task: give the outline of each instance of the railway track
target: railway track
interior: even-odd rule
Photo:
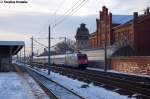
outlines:
[[[120,74],[122,73],[117,73],[108,71],[108,72],[103,71],[99,71],[87,69],[85,71],[89,73],[93,73],[98,75],[102,75],[116,77],[116,78],[128,80],[133,81],[137,83],[145,84],[146,85],[150,85],[150,78],[142,76],[133,75],[123,74],[124,73]]]
[[[46,91],[46,93],[49,92],[51,93],[50,96],[52,99],[84,99],[84,98],[70,90],[66,88],[58,83],[43,75],[39,72],[34,69],[30,68],[31,67],[19,66],[21,68],[25,70],[39,83]]]
[[[65,68],[61,67],[51,66],[51,70],[54,72],[57,72],[70,77],[79,79],[80,80],[88,82],[92,82],[97,85],[101,86],[105,85],[108,89],[113,90],[118,89],[120,90],[116,90],[116,92],[121,93],[131,95],[136,94],[134,93],[139,94],[135,97],[142,99],[150,99],[150,79],[146,78],[146,77],[141,78],[136,76],[128,76],[128,75],[112,73],[108,72],[109,73],[103,72],[95,72],[91,70],[81,70],[69,68]]]
[[[63,68],[57,67],[52,67],[52,69],[54,72],[58,72],[64,74],[78,78],[80,79],[78,80],[82,80],[92,82],[96,84],[107,84],[113,86],[111,87],[116,87],[128,90],[129,91],[140,93],[146,96],[149,96],[150,94],[149,95],[150,91],[150,86],[149,84],[137,83],[133,81],[128,80],[123,78],[119,78],[106,75],[99,75],[95,74],[85,71],[78,70],[74,69]]]

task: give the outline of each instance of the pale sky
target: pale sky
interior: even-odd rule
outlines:
[[[10,4],[0,3],[0,40],[24,40],[28,43],[30,41],[29,37],[33,36],[37,38],[42,37],[47,37],[48,30],[48,26],[49,24],[52,26],[64,17],[64,13],[69,9],[70,9],[71,7],[73,12],[75,10],[73,6],[74,5],[79,1],[79,3],[83,2],[85,0],[25,0],[29,2],[26,4]],[[76,33],[76,30],[79,26],[81,22],[83,22],[88,25],[87,26],[90,32],[94,32],[95,30],[95,19],[99,17],[99,12],[104,4],[114,16],[114,14],[123,15],[132,15],[135,11],[143,14],[143,10],[150,5],[150,0],[86,0],[88,1],[84,6],[71,16],[65,17],[66,19],[59,25],[55,28],[52,28],[52,29],[51,33],[53,37],[60,37],[65,36],[73,40]],[[57,41],[61,41],[59,40],[53,40],[52,44]]]

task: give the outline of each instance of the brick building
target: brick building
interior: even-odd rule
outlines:
[[[89,40],[91,49],[92,48],[103,48],[105,44],[106,41],[107,45],[107,46],[111,46],[116,45],[122,47],[120,46],[125,46],[127,45],[131,47],[134,51],[134,55],[143,56],[145,56],[150,55],[150,45],[146,42],[150,42],[150,38],[149,40],[150,34],[150,27],[149,29],[150,23],[150,15],[149,8],[147,8],[147,9],[143,15],[138,15],[138,13],[136,12],[134,12],[133,16],[127,20],[125,21],[127,22],[119,23],[115,23],[113,17],[113,16],[115,16],[110,13],[108,13],[108,9],[104,6],[100,12],[100,19],[96,19],[96,23],[97,25],[96,30],[97,31],[91,34]],[[119,21],[121,21],[125,20],[123,18]],[[105,40],[105,36],[106,34],[106,38]]]
[[[107,33],[107,43],[109,46],[112,42],[111,43],[112,39],[111,36],[112,38],[111,25],[112,27],[111,23],[112,24],[111,18],[112,20],[112,15],[110,12],[108,15],[108,10],[104,5],[103,10],[104,11],[100,11],[100,19],[96,19],[96,32],[92,33],[89,39],[90,39],[90,41],[91,47],[95,48],[100,47],[104,47],[105,41],[105,33]]]

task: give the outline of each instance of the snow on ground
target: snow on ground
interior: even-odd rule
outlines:
[[[25,88],[27,88],[25,83],[23,81],[21,77],[15,73],[13,72],[9,72],[11,73],[0,73],[0,99],[35,99],[33,95],[31,94],[29,94],[28,90]]]
[[[25,81],[26,83],[27,81],[27,85],[28,84],[30,88],[27,88],[31,90],[31,91],[34,95],[36,99],[49,99],[48,95],[44,92],[41,88],[32,77],[25,73],[26,74],[21,75],[24,77]]]
[[[145,77],[150,78],[150,75],[139,74],[129,73],[118,71],[112,70],[108,70],[108,72],[117,73],[121,74],[130,75],[142,77]]]
[[[51,72],[50,76],[47,75],[47,70],[45,69],[40,69],[39,71],[44,75],[45,75],[55,81],[71,90],[75,92],[83,97],[87,99],[132,99],[127,97],[129,96],[124,96],[112,91],[107,90],[104,88],[97,86],[92,85],[94,84],[90,84],[80,81],[79,81],[76,79],[69,78],[66,76],[61,75],[58,73]],[[85,85],[87,86],[84,88],[80,87],[82,86]]]
[[[80,81],[79,80],[70,78],[66,76],[64,76],[58,73],[51,72],[51,74],[49,75],[46,74],[48,73],[47,69],[41,69],[34,67],[37,71],[38,69],[38,72],[48,77],[54,81],[71,90],[78,94],[86,99],[137,99],[135,98],[130,98],[127,96],[118,94],[118,93],[108,90],[102,87],[96,86],[92,84],[90,84]],[[83,88],[82,86],[86,85],[84,86],[87,86]],[[26,65],[24,66],[28,66],[30,65]],[[19,64],[22,65],[24,64]]]
[[[107,70],[107,72],[117,73],[120,74],[131,75],[135,76],[144,77],[150,78],[150,75],[139,74],[129,73],[119,71],[111,70]],[[105,71],[103,69],[95,68],[88,67],[87,69],[91,70],[100,71]]]
[[[18,74],[14,72],[10,72],[6,73],[0,73],[0,99],[49,99],[49,97],[47,95],[34,80],[27,74]]]

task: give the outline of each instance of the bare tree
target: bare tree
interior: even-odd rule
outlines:
[[[43,53],[42,53],[38,56],[47,56],[48,55],[48,51],[45,47]],[[50,55],[56,55],[56,52],[53,50],[51,50]]]
[[[55,50],[57,54],[64,54],[68,51],[73,52],[75,51],[75,42],[69,39],[67,39],[65,43],[65,41],[61,42],[56,45]]]

